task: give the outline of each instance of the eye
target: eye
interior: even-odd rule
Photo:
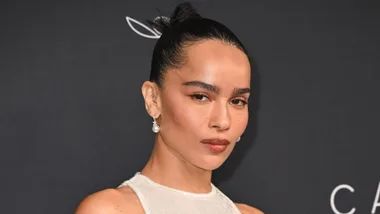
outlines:
[[[209,100],[209,99],[206,95],[200,94],[194,94],[189,96],[191,97],[191,98],[198,101],[202,101],[201,102]]]
[[[233,99],[232,101],[231,99],[231,104],[236,105],[240,107],[243,107],[248,104],[247,103],[245,100],[239,99]]]

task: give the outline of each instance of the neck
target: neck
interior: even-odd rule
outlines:
[[[212,171],[199,168],[195,166],[186,160],[179,154],[167,147],[163,141],[159,134],[156,136],[155,145],[153,151],[149,160],[146,165],[141,172],[144,175],[148,177],[152,180],[162,185],[166,186],[183,191],[195,193],[209,193],[211,190],[211,177]]]

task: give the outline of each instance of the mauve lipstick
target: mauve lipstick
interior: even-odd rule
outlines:
[[[212,152],[216,153],[220,153],[225,151],[229,145],[231,143],[228,140],[224,139],[204,139],[206,140],[202,140],[201,143],[206,145]]]

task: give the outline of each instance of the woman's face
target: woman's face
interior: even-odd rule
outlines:
[[[184,66],[176,70],[170,70],[164,74],[163,87],[160,93],[161,105],[160,119],[161,137],[166,146],[179,157],[202,169],[211,170],[218,168],[227,158],[234,148],[236,141],[246,128],[248,120],[248,103],[250,84],[250,64],[246,55],[236,47],[218,41],[204,40],[187,48],[187,60]],[[226,145],[215,145],[217,144],[228,144]]]

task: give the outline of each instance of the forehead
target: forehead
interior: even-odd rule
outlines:
[[[201,80],[210,83],[223,85],[226,84],[242,87],[249,87],[251,71],[250,70],[250,64],[247,55],[236,47],[216,40],[203,40],[205,41],[198,42],[186,48],[186,62],[183,67],[175,72],[180,78],[188,80]]]

